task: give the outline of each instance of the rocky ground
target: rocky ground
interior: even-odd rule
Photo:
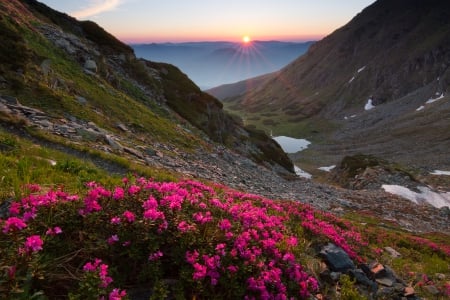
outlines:
[[[210,152],[200,149],[193,153],[185,153],[169,145],[157,144],[148,145],[138,144],[136,139],[132,139],[132,132],[122,124],[116,125],[124,133],[119,136],[101,128],[91,122],[85,122],[75,119],[54,119],[39,110],[24,106],[14,97],[0,96],[0,114],[22,119],[25,124],[66,138],[74,143],[88,142],[100,151],[119,153],[145,165],[171,169],[191,178],[207,180],[226,185],[239,190],[265,196],[269,198],[299,201],[310,204],[318,209],[332,212],[339,215],[351,212],[376,216],[382,219],[380,226],[398,225],[407,230],[415,232],[450,232],[450,209],[446,207],[439,209],[426,204],[418,205],[407,200],[387,193],[379,189],[370,189],[352,190],[319,183],[295,176],[280,176],[278,170],[269,165],[263,166],[241,156],[222,146],[216,145]],[[53,144],[28,136],[38,143],[65,151],[91,161],[101,168],[113,173],[125,174],[126,170],[119,166],[96,157],[91,157],[85,153],[78,152],[72,148],[58,144]],[[2,126],[7,129],[26,136],[26,132],[13,126]]]

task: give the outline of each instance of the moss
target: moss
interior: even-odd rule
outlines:
[[[0,35],[2,38],[0,45],[0,70],[3,73],[7,71],[16,71],[21,68],[24,72],[27,65],[30,61],[31,57],[31,52],[27,46],[25,41],[20,32],[16,29],[16,25],[14,25],[14,21],[8,20],[4,17],[0,15]]]

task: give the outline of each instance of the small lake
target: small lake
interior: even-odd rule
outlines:
[[[295,153],[303,150],[306,149],[311,142],[305,139],[298,139],[290,137],[284,136],[276,136],[278,137],[273,137],[273,138],[281,147],[286,153]]]

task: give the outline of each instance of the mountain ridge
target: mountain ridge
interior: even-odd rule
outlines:
[[[450,81],[450,25],[449,6],[447,1],[377,1],[365,9],[345,25],[311,46],[305,54],[253,90],[241,95],[224,100],[226,107],[268,132],[272,130],[278,134],[286,134],[286,129],[298,137],[316,139],[324,142],[324,147],[317,146],[318,153],[338,144],[346,155],[359,152],[369,152],[406,163],[419,163],[422,167],[433,166],[449,167],[448,162],[444,157],[450,154],[442,143],[448,146],[448,133],[445,129],[448,123],[448,110],[447,103]],[[366,147],[358,147],[361,134],[381,140],[390,147],[368,142]],[[425,111],[416,110],[430,100],[441,95],[444,99],[438,104],[427,106]],[[395,141],[402,132],[414,132],[414,138],[409,139],[404,134],[401,142],[404,146],[396,148]],[[432,151],[414,147],[418,139],[428,144]],[[417,160],[402,151],[404,147],[416,152]],[[370,102],[375,109],[365,111],[364,106]],[[432,152],[442,157],[435,163]],[[399,155],[391,155],[397,151],[405,155],[405,160]],[[274,126],[263,126],[274,122],[279,124]],[[423,122],[431,124],[428,131]],[[385,130],[392,127],[392,132]],[[353,148],[348,151],[344,148]]]

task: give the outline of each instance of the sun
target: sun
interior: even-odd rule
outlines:
[[[243,43],[245,43],[246,44],[250,42],[251,40],[249,36],[245,35],[245,37],[244,35],[242,39]]]

